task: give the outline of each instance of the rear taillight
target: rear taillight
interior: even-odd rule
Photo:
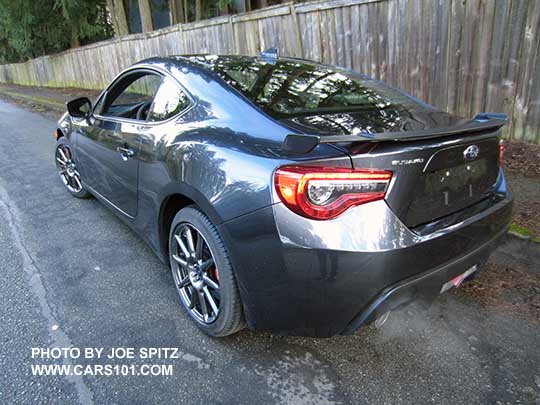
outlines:
[[[278,169],[275,174],[275,187],[280,198],[287,207],[298,214],[308,218],[322,220],[334,218],[338,216],[350,207],[378,200],[383,199],[392,176],[392,172],[379,170],[318,167],[294,166],[285,166]]]
[[[505,144],[504,140],[501,140],[499,143],[499,165],[501,166],[503,165],[505,148]]]

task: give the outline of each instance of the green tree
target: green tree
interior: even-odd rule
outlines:
[[[95,42],[112,36],[112,29],[108,21],[107,15],[106,2],[102,0],[55,0],[54,4],[54,8],[61,11],[66,29],[70,32],[70,41],[71,47],[75,47],[80,46],[81,41],[86,41]]]
[[[104,0],[21,0],[17,1],[7,0],[0,0],[0,63],[21,61],[46,54],[58,52],[73,46],[97,41],[109,38],[112,34],[112,30],[109,24]]]
[[[63,29],[63,24],[53,24],[57,19],[57,14],[53,9],[53,3],[49,2],[48,7],[38,0],[22,0],[18,2],[13,2],[9,0],[0,0],[0,42],[7,48],[0,50],[0,58],[7,61],[31,58],[44,53],[58,51],[64,48],[66,44],[65,33]]]

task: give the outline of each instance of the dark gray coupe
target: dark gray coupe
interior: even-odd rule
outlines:
[[[512,200],[500,164],[500,129],[506,121],[504,115],[483,113],[469,120],[441,112],[400,91],[368,77],[344,69],[265,53],[258,57],[200,55],[149,59],[136,64],[119,74],[93,104],[86,98],[72,100],[58,124],[55,159],[61,180],[72,196],[84,198],[94,195],[144,238],[161,260],[169,263],[182,306],[199,327],[212,336],[226,336],[245,327],[287,334],[322,336],[353,333],[362,325],[384,318],[389,311],[414,299],[430,299],[474,276],[505,232],[510,220]]]

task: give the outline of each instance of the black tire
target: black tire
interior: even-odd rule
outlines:
[[[93,196],[83,187],[80,175],[76,167],[76,164],[73,160],[73,156],[72,149],[69,142],[66,138],[62,137],[57,142],[55,150],[55,161],[59,176],[66,190],[74,197],[84,199],[90,198]],[[66,169],[68,165],[70,175],[67,174]],[[67,165],[62,163],[66,160],[64,159],[67,158]]]
[[[245,325],[241,301],[234,273],[225,245],[216,228],[207,216],[195,206],[190,206],[180,210],[175,216],[171,225],[169,236],[169,257],[172,274],[181,304],[196,325],[207,334],[214,337],[221,337],[233,334],[241,330]],[[219,289],[213,291],[219,294],[219,306],[214,321],[208,322],[201,318],[197,305],[201,304],[200,299],[205,300],[206,296],[193,298],[193,294],[202,293],[194,288],[195,283],[190,283],[184,287],[180,287],[181,279],[192,279],[184,274],[199,272],[209,278],[211,269],[201,270],[202,265],[197,266],[196,255],[192,256],[193,263],[181,265],[178,260],[186,258],[175,235],[185,238],[185,229],[188,228],[192,234],[197,230],[198,234],[191,240],[197,242],[202,234],[202,241],[206,243],[207,248],[203,248],[207,257],[203,260],[208,260],[209,254],[213,259],[215,276],[213,280],[219,282]],[[207,298],[205,305],[209,313],[213,313],[212,309]],[[202,275],[199,280],[196,275],[195,280],[201,281],[206,278]],[[190,299],[195,312],[187,304]],[[202,253],[200,263],[203,259]]]

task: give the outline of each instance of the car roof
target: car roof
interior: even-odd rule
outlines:
[[[243,64],[247,67],[252,64],[263,62],[275,64],[281,62],[293,62],[313,66],[331,68],[335,70],[349,70],[340,67],[327,65],[304,59],[289,57],[277,57],[274,59],[266,57],[262,55],[254,56],[221,54],[222,55],[212,54],[186,54],[184,55],[171,55],[160,57],[154,57],[143,60],[131,66],[131,68],[139,66],[158,65],[162,67],[166,67],[172,63],[178,68],[187,68],[191,70],[197,70],[215,76],[219,76],[215,68],[227,68],[227,65],[233,65]],[[172,71],[169,67],[167,70]]]

